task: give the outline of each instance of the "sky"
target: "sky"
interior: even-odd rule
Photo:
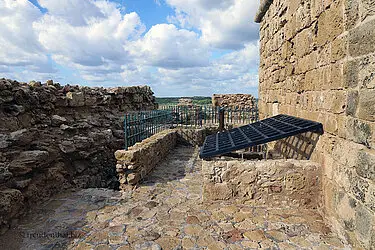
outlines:
[[[253,20],[259,4],[258,0],[0,0],[0,78],[3,77],[26,82],[33,80],[44,82],[49,79],[65,84],[111,87],[120,86],[149,85],[158,97],[177,96],[209,96],[222,93],[248,93],[258,96],[259,36],[259,26]]]

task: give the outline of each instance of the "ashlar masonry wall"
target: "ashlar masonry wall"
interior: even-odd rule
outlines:
[[[260,53],[259,86],[260,96],[259,105],[261,119],[277,113],[287,114],[321,122],[324,126],[325,133],[318,140],[310,159],[323,165],[323,190],[324,200],[321,208],[325,216],[354,246],[367,249],[375,248],[375,75],[375,0],[267,0],[262,2],[257,19],[260,23]]]

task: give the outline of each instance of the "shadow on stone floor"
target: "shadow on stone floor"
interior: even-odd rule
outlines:
[[[74,240],[78,240],[86,234],[89,222],[90,214],[109,205],[113,205],[117,204],[122,200],[120,192],[108,189],[103,189],[89,188],[89,189],[67,192],[55,195],[49,201],[39,205],[31,210],[12,228],[0,237],[0,249],[5,249],[10,250],[17,249],[66,249]]]
[[[139,186],[152,186],[158,183],[166,183],[175,180],[179,180],[185,178],[187,173],[191,173],[195,171],[200,171],[200,160],[198,157],[198,149],[190,145],[177,145],[170,153],[164,161],[158,164],[147,177],[143,179]]]

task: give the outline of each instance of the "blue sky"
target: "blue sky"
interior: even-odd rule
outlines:
[[[157,96],[209,96],[215,93],[250,93],[257,96],[258,88],[259,43],[258,26],[253,20],[258,7],[258,0],[128,0],[0,0],[0,8],[3,16],[0,20],[0,32],[8,35],[0,37],[0,76],[21,81],[39,80],[43,82],[51,78],[63,84],[77,84],[91,86],[117,86],[150,85]]]

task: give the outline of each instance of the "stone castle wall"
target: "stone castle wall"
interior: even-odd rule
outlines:
[[[308,161],[286,160],[248,161],[214,159],[214,160],[202,162],[202,171],[204,179],[203,192],[203,198],[205,201],[220,200],[228,200],[235,199],[237,201],[260,206],[266,205],[268,207],[282,207],[289,206],[301,208],[317,208],[321,197],[320,172],[320,168],[319,164]]]
[[[5,79],[0,79],[0,230],[0,234],[32,204],[39,202],[60,191],[67,188],[108,187],[114,188],[118,187],[118,181],[116,175],[114,151],[124,146],[123,125],[123,116],[125,111],[155,109],[155,99],[150,88],[146,86],[107,89],[72,86],[61,86],[50,81],[43,85],[37,82],[27,84]]]
[[[279,113],[287,114],[321,122],[324,126],[325,134],[319,138],[310,159],[323,164],[323,188],[324,200],[321,208],[325,216],[354,246],[366,248],[375,248],[375,73],[375,3],[371,0],[330,0],[326,1],[316,0],[285,0],[264,0],[256,20],[260,21],[260,59],[259,84],[260,93],[259,106],[261,119]]]
[[[214,94],[212,97],[212,105],[215,107],[221,107],[242,108],[251,108],[255,107],[256,103],[255,99],[252,95],[248,94]]]

